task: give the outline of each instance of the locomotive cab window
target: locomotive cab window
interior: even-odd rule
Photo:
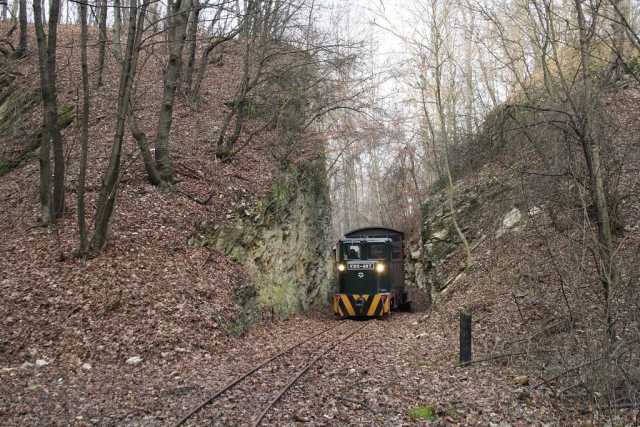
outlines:
[[[343,251],[344,259],[347,260],[360,260],[361,258],[361,249],[360,245],[354,244],[347,244],[343,245]]]
[[[385,244],[381,243],[375,243],[369,245],[369,254],[368,259],[373,260],[383,260],[387,257],[386,256]]]

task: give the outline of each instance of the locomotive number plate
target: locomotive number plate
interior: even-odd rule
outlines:
[[[374,267],[372,263],[356,263],[354,264],[349,264],[348,267],[349,270],[372,270]]]

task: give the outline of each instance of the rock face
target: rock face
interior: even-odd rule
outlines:
[[[421,242],[409,244],[407,252],[408,254],[405,259],[405,285],[414,311],[422,311],[428,309],[431,304],[431,297],[430,293],[425,285],[427,281],[422,261],[423,257]]]
[[[453,224],[451,210],[449,206],[447,188],[431,195],[422,205],[422,225],[420,241],[411,249],[407,267],[407,281],[417,288],[428,294],[430,303],[436,303],[442,291],[460,280],[464,265],[464,255],[458,250],[463,245]],[[510,196],[512,185],[496,179],[489,178],[470,184],[463,185],[458,183],[454,186],[453,209],[458,223],[472,249],[477,247],[489,236],[501,236],[505,233],[518,230],[523,221],[523,214],[518,208],[514,208]],[[448,263],[455,254],[461,259],[456,258],[455,265]]]
[[[514,208],[506,214],[503,219],[501,226],[496,233],[496,237],[498,238],[502,236],[506,233],[512,230],[517,232],[519,229],[518,225],[522,220],[522,213],[518,208]]]
[[[269,195],[251,210],[243,209],[234,223],[211,232],[207,240],[217,249],[247,268],[252,278],[252,283],[236,291],[238,302],[245,307],[248,316],[254,316],[265,310],[283,318],[307,308],[314,303],[327,301],[329,289],[330,253],[327,239],[330,216],[328,191],[323,161],[317,160],[303,163],[284,172],[274,185]]]
[[[1,176],[18,167],[30,158],[33,152],[38,149],[42,136],[42,129],[34,129],[29,128],[27,117],[32,113],[35,107],[39,104],[40,92],[24,88],[14,82],[15,78],[12,73],[4,73],[0,79],[0,133],[5,139],[4,145],[0,147],[0,176]],[[58,117],[58,126],[63,129],[70,125],[75,117],[74,106],[62,105]]]
[[[421,237],[423,248],[423,257],[416,266],[416,270],[420,269],[422,280],[417,280],[429,294],[432,302],[436,302],[439,294],[448,279],[443,272],[441,267],[455,251],[461,243],[460,239],[453,225],[450,209],[448,205],[446,190],[436,194],[423,203],[422,210],[423,223],[422,224]],[[477,189],[473,188],[461,189],[457,188],[454,198],[454,209],[457,221],[470,244],[478,237],[473,234],[470,226],[480,206]]]

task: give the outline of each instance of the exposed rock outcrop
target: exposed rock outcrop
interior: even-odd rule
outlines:
[[[452,214],[447,201],[447,190],[445,189],[431,195],[422,205],[422,226],[420,242],[411,247],[409,253],[407,270],[408,283],[430,295],[430,303],[437,303],[439,296],[449,287],[453,287],[464,275],[465,262],[460,239],[453,225]],[[520,231],[527,217],[518,206],[514,207],[514,201],[513,183],[506,179],[500,180],[490,176],[471,185],[458,183],[454,188],[454,211],[458,222],[473,252],[488,238],[499,238],[507,233]]]
[[[237,292],[237,302],[245,307],[244,315],[252,318],[245,319],[246,323],[256,320],[260,313],[269,312],[279,317],[285,317],[308,308],[313,303],[326,301],[329,289],[329,245],[327,239],[330,215],[324,163],[318,160],[305,162],[284,172],[276,182],[268,196],[252,209],[239,210],[235,222],[212,230],[207,235],[207,242],[245,267],[252,277],[252,282]]]

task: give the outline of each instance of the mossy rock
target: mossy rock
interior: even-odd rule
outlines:
[[[14,87],[8,90],[7,95],[0,104],[0,133],[4,135],[10,133],[11,127],[18,123],[22,122],[23,116],[29,112],[38,102],[39,98],[39,91],[24,91]]]
[[[266,275],[260,278],[262,284],[259,288],[258,301],[262,307],[274,313],[278,318],[285,319],[298,312],[304,309],[305,303],[305,296],[301,294],[301,288],[296,282],[290,281],[282,281],[278,282],[278,279],[272,275]]]
[[[39,128],[27,139],[29,143],[15,159],[0,159],[0,176],[1,176],[15,169],[27,161],[35,157],[35,150],[39,148],[44,134],[44,129]],[[72,123],[75,116],[74,106],[66,105],[62,107],[62,108],[58,116],[58,126],[60,130],[64,129]],[[2,125],[0,124],[0,129],[2,129]],[[3,120],[0,117],[0,122]],[[33,106],[32,104],[29,108]]]
[[[290,164],[274,182],[270,192],[250,209],[243,205],[242,210],[252,209],[248,213],[233,215],[238,219],[231,224],[200,231],[202,245],[213,246],[236,262],[243,265],[249,273],[256,293],[255,297],[238,299],[241,310],[236,319],[225,328],[234,334],[241,333],[251,321],[259,320],[265,312],[277,318],[286,318],[307,308],[315,302],[314,298],[321,298],[329,287],[327,280],[330,264],[326,262],[329,252],[325,232],[329,222],[329,199],[323,163],[314,161],[295,166]]]
[[[223,328],[229,335],[236,336],[242,336],[256,323],[262,318],[260,308],[256,300],[253,299],[242,305],[238,315],[232,319],[222,323]]]
[[[420,405],[422,406],[418,406],[411,408],[408,412],[408,416],[414,421],[428,421],[432,422],[438,419],[434,406],[424,406]]]

